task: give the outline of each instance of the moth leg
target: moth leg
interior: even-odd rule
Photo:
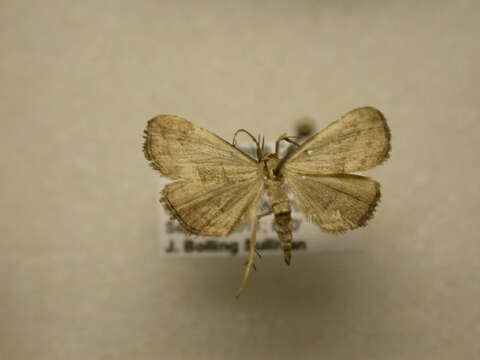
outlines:
[[[238,298],[242,292],[246,284],[250,271],[253,266],[255,270],[255,265],[253,261],[256,250],[256,234],[259,223],[260,218],[267,216],[273,213],[272,209],[265,212],[257,215],[256,214],[254,221],[253,221],[251,237],[248,259],[246,264],[241,284],[237,292],[236,297]]]
[[[295,139],[299,137],[297,136],[289,136],[285,133],[284,133],[276,140],[275,147],[275,153],[278,157],[279,155],[279,150],[280,142],[282,141],[286,141],[297,146],[301,146],[297,142],[292,139]]]

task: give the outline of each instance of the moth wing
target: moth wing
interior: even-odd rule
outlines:
[[[303,175],[287,172],[285,178],[290,189],[295,196],[299,207],[304,212],[308,219],[313,221],[323,229],[330,232],[337,232],[364,226],[373,215],[376,206],[380,198],[380,184],[374,180],[367,177],[347,174],[323,175]]]
[[[263,184],[262,178],[258,177],[248,180],[228,183],[224,182],[189,180],[179,181],[168,184],[164,187],[162,201],[170,212],[180,223],[185,230],[194,234],[206,236],[224,236],[229,234],[241,224],[252,219],[257,209]]]
[[[367,170],[387,160],[390,149],[390,132],[383,114],[378,110],[372,107],[363,107],[351,111],[313,136],[299,147],[285,160],[284,168],[291,172],[314,174],[329,174],[346,173]]]
[[[239,150],[232,145],[216,135],[206,130],[196,126],[187,120],[173,115],[159,115],[149,121],[145,133],[144,152],[152,167],[160,171],[162,175],[174,179],[187,179],[204,181],[213,180],[220,182],[237,181],[257,177],[258,163],[250,157]]]

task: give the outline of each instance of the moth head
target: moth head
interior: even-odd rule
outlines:
[[[267,162],[271,160],[278,160],[278,158],[276,154],[275,153],[267,152],[265,153],[263,153],[261,158],[261,162],[267,161]]]

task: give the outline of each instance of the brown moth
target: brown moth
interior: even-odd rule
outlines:
[[[170,115],[160,115],[150,120],[145,131],[144,153],[153,168],[159,170],[163,176],[176,180],[164,187],[161,201],[187,232],[205,236],[227,236],[241,224],[252,221],[252,229],[249,254],[238,295],[244,287],[254,260],[258,220],[273,213],[277,232],[286,263],[290,265],[292,243],[291,208],[286,189],[287,184],[307,218],[328,232],[340,232],[362,226],[372,217],[376,205],[380,198],[380,184],[373,179],[348,173],[367,170],[380,164],[388,158],[390,149],[390,132],[385,119],[381,112],[371,106],[353,110],[314,135],[300,145],[284,133],[277,139],[274,153],[264,151],[264,139],[256,138],[244,129],[237,130],[232,144],[178,116]],[[236,137],[241,131],[252,137],[257,149],[257,160],[236,148]],[[282,140],[298,146],[283,158],[279,158],[279,146]],[[259,202],[264,189],[271,208],[266,212],[257,214]]]

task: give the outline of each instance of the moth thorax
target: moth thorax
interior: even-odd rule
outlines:
[[[265,174],[269,179],[273,179],[277,177],[274,173],[274,171],[278,165],[279,161],[278,157],[274,154],[273,153],[269,153],[264,156],[265,168]]]

